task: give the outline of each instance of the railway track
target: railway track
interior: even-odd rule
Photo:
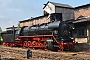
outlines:
[[[31,48],[32,54],[32,58],[29,59],[32,60],[90,60],[90,52],[54,52],[50,51],[38,50],[40,49],[36,50],[32,50]],[[25,53],[27,49],[20,48],[14,47],[7,47],[0,45],[0,54],[2,58],[11,58],[17,60],[30,60],[28,59],[27,59]]]

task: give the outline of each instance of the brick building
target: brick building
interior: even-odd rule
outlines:
[[[81,43],[90,43],[90,4],[85,4],[87,5],[83,5],[81,6],[75,7],[74,13],[75,17],[75,21],[73,22],[75,26],[75,30],[74,31],[73,36],[76,42]]]
[[[81,16],[83,16],[90,17],[90,4],[85,4],[87,5],[83,5],[76,7],[75,7],[74,11],[75,19],[76,19]]]
[[[20,27],[26,26],[30,26],[43,23],[46,23],[50,21],[50,19],[47,19],[48,15],[43,15],[41,16],[40,16],[34,18],[28,19],[21,21],[20,22]]]

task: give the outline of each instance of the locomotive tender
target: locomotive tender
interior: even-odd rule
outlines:
[[[55,50],[62,51],[66,49],[70,49],[74,46],[75,42],[71,39],[72,35],[71,33],[74,27],[72,26],[72,22],[70,21],[62,21],[62,14],[60,13],[54,13],[50,15],[51,21],[51,22],[40,24],[35,25],[31,26],[25,26],[19,29],[15,30],[16,29],[5,31],[7,32],[2,32],[3,44],[7,46],[19,46],[33,48],[41,48],[47,50],[47,49],[51,50]]]

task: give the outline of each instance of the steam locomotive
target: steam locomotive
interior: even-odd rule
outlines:
[[[74,27],[73,26],[72,22],[70,21],[62,21],[62,14],[60,13],[54,13],[50,15],[50,17],[51,21],[47,23],[40,24],[29,26],[25,26],[19,29],[14,29],[14,26],[12,30],[8,30],[4,32],[1,33],[3,40],[3,44],[6,46],[20,46],[26,48],[26,47],[35,49],[38,48],[48,50],[48,49],[51,50],[55,50],[62,51],[68,49],[68,50],[72,48],[75,44],[76,43],[72,40],[74,39],[71,39],[72,35],[72,31]]]

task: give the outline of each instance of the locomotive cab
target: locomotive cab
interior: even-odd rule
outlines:
[[[15,34],[15,38],[19,38],[20,34],[20,30],[22,29],[17,29],[19,30],[16,30]]]

